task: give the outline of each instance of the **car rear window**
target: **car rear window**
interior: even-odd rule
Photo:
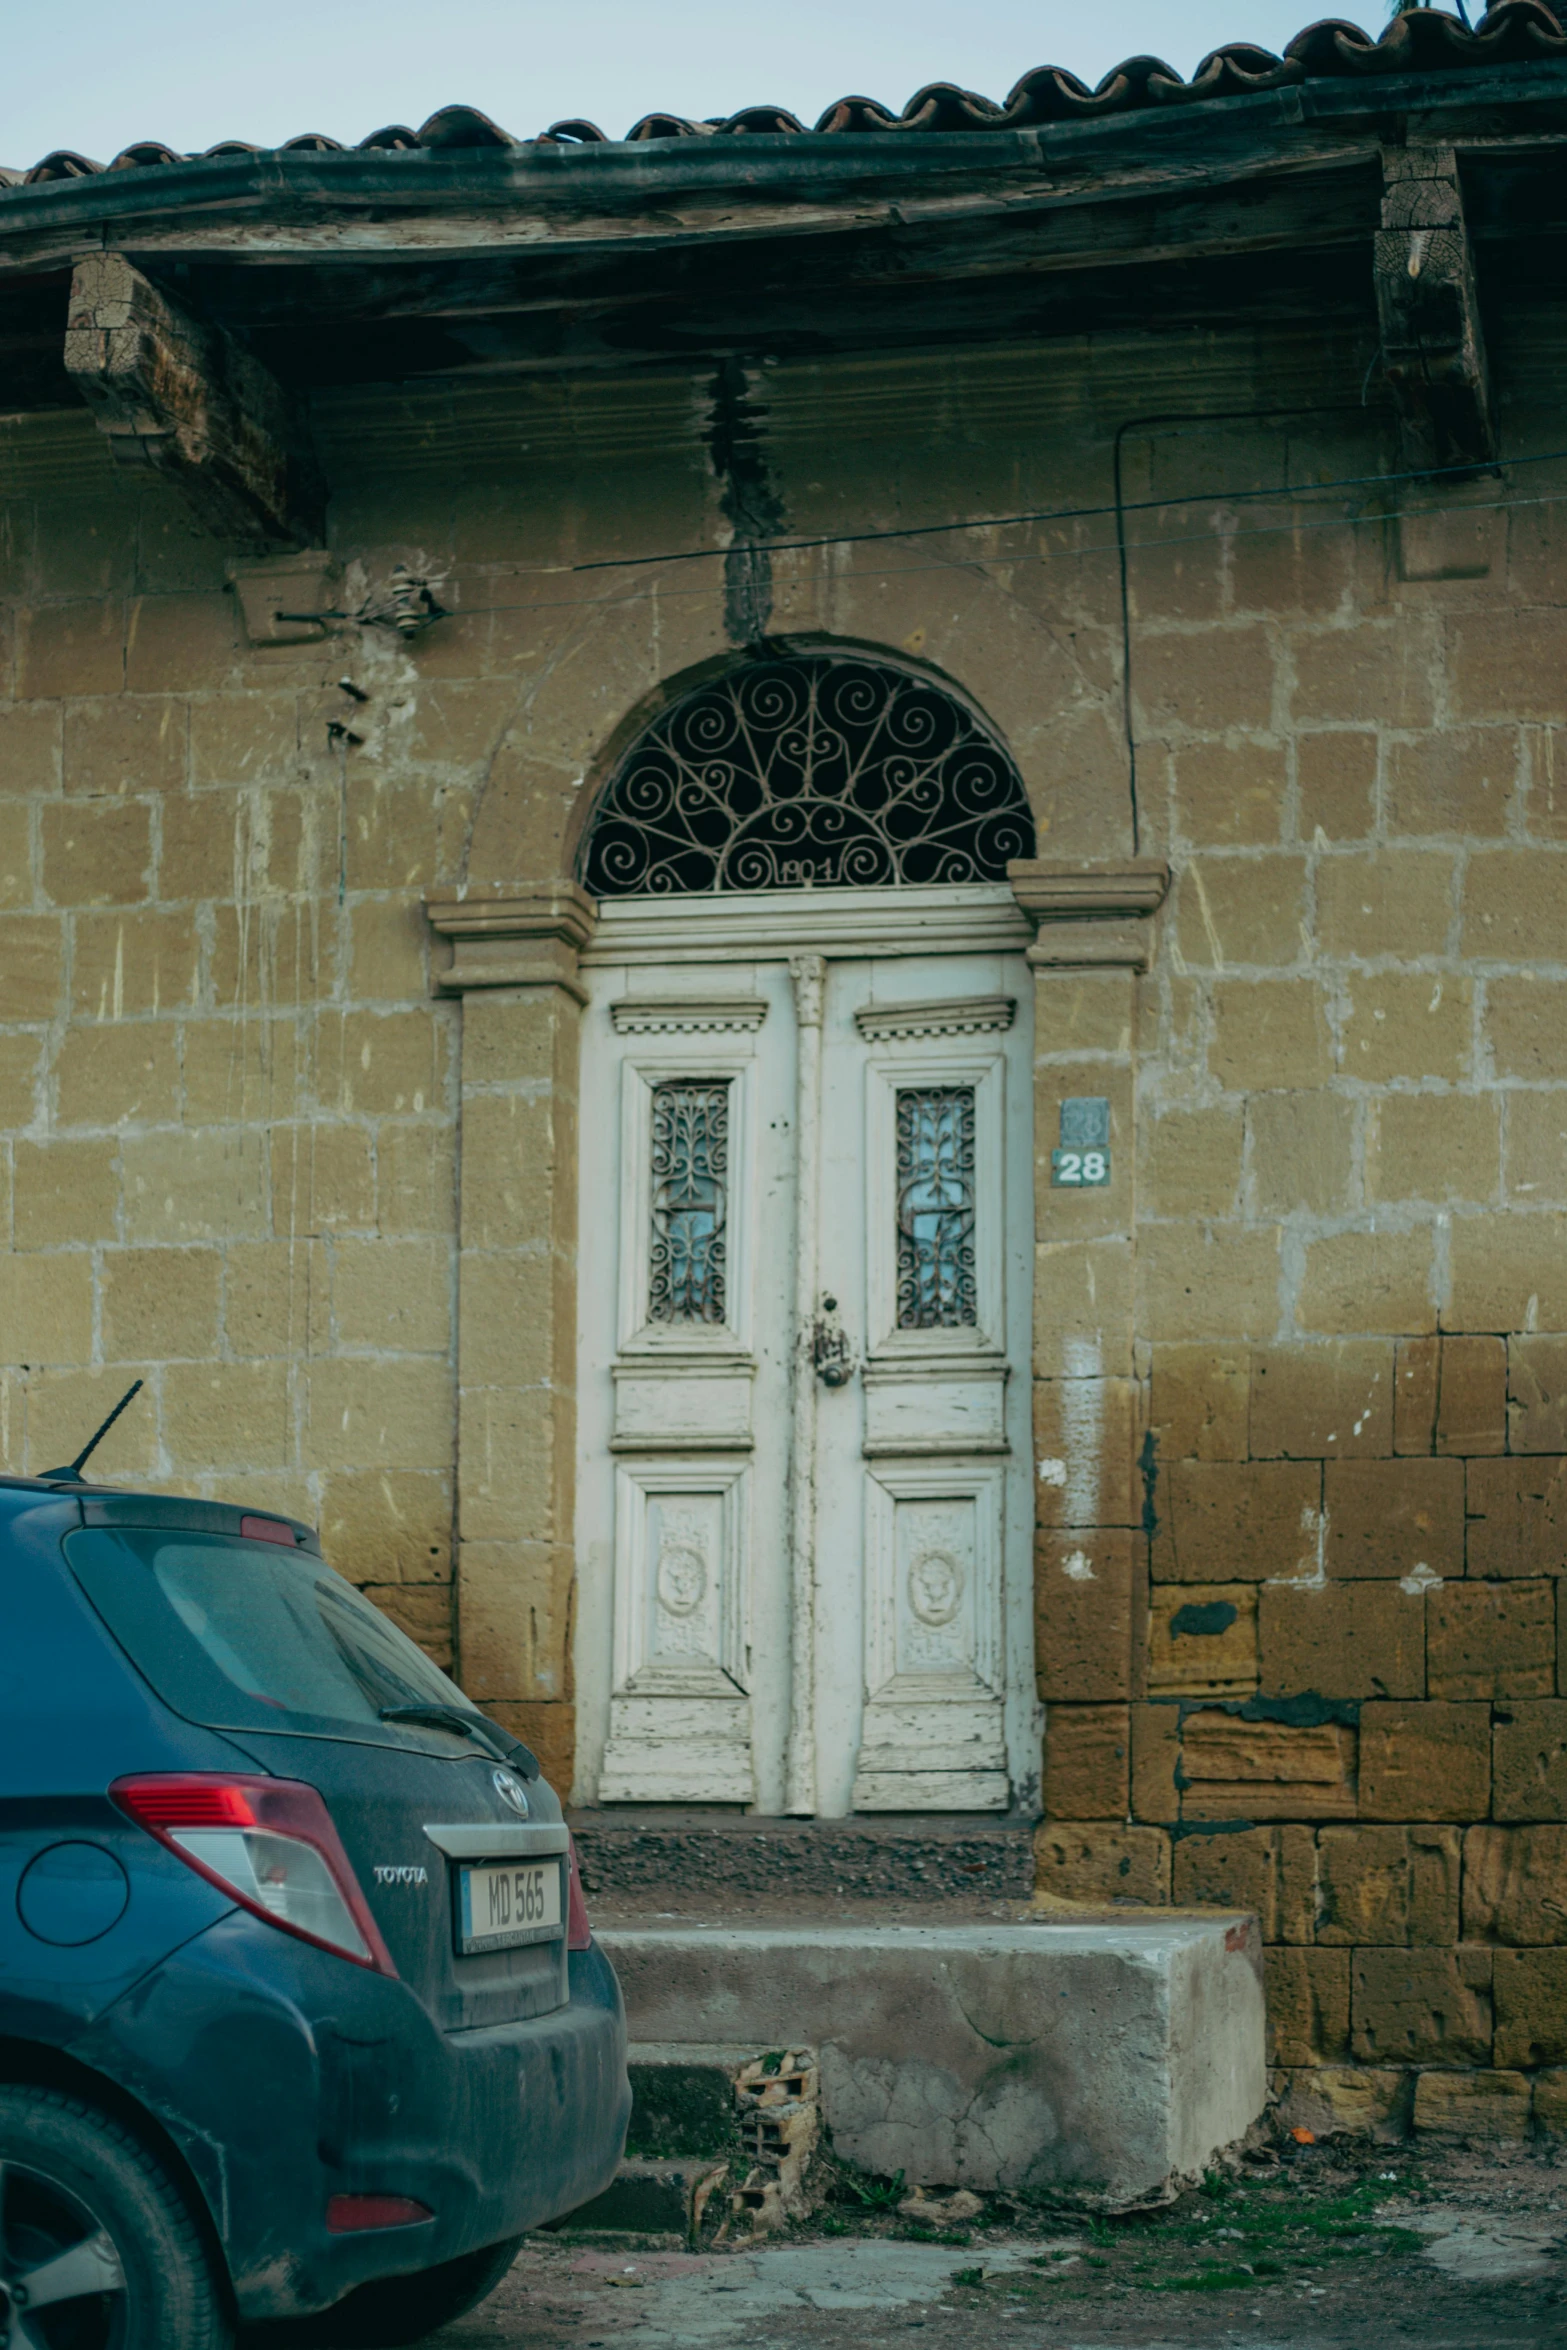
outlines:
[[[71,1569],[140,1672],[173,1710],[205,1726],[367,1738],[377,1743],[427,1744],[432,1734],[382,1724],[382,1708],[425,1702],[468,1707],[469,1701],[415,1644],[319,1557],[264,1542],[168,1531],[92,1529],[71,1534],[64,1545]]]

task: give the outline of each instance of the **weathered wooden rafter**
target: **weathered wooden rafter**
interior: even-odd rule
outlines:
[[[1411,469],[1433,471],[1494,462],[1496,439],[1474,265],[1456,154],[1452,146],[1408,146],[1384,150],[1381,222],[1374,239],[1374,278],[1381,329],[1383,370],[1398,406],[1405,462]]]
[[[158,289],[121,254],[92,254],[77,263],[71,282],[64,355],[66,372],[86,400],[117,461],[158,471],[174,482],[205,526],[217,536],[251,547],[308,542],[320,532],[324,495],[309,449],[283,390],[225,329],[198,318]]]
[[[124,454],[168,464],[226,531],[294,542],[316,536],[281,386],[291,390],[421,376],[679,365],[1119,331],[1135,324],[1310,319],[1382,328],[1390,388],[1405,413],[1411,467],[1483,463],[1492,454],[1470,245],[1528,255],[1548,283],[1567,233],[1567,65],[1439,81],[1356,83],[1012,132],[656,140],[638,146],[218,157],[13,189],[0,202],[0,343],[14,408],[58,406],[66,383],[37,335],[76,255],[102,243],[90,267],[129,269],[150,281],[124,320],[173,354],[130,377],[194,380],[149,433],[143,391],[129,401],[99,349],[70,366]]]

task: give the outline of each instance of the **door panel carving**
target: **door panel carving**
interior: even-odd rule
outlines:
[[[866,1479],[866,1702],[854,1788],[855,1809],[951,1808],[960,1796],[965,1809],[1004,1808],[1009,1788],[1002,1702],[1002,1469],[932,1468],[876,1469]]]
[[[622,1467],[617,1480],[616,1672],[600,1798],[609,1802],[662,1800],[750,1802],[754,1793],[745,1671],[746,1655],[745,1528],[746,1468],[672,1462],[655,1466]]]

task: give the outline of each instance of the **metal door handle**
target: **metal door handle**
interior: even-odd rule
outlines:
[[[815,1373],[825,1386],[835,1388],[845,1386],[853,1375],[854,1367],[852,1344],[838,1317],[837,1299],[825,1294],[822,1299],[822,1309],[814,1322],[812,1356]]]

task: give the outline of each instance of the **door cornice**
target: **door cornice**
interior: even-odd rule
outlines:
[[[1168,892],[1171,870],[1162,860],[1140,858],[1115,861],[1014,860],[1008,864],[1008,883],[1017,905],[1036,930],[1026,958],[1035,967],[1075,969],[1094,968],[1147,969],[1152,957],[1153,919]]]
[[[598,909],[593,898],[574,881],[550,881],[505,891],[487,890],[430,893],[424,901],[427,918],[435,931],[452,942],[452,962],[434,977],[437,994],[465,994],[468,990],[546,985],[562,986],[580,1002],[587,1001],[576,975],[581,952],[592,936]]]
[[[554,983],[581,997],[578,965],[782,961],[801,951],[837,958],[1027,951],[1030,963],[1049,966],[1146,968],[1151,956],[1151,921],[1169,889],[1170,869],[1159,859],[1011,862],[1006,883],[721,893],[595,900],[575,881],[552,881],[501,891],[431,893],[424,905],[436,933],[452,941],[452,962],[434,980],[440,994]]]

